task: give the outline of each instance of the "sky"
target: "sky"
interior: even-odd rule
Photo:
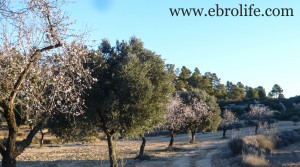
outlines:
[[[174,64],[179,68],[185,66],[193,71],[195,67],[199,68],[202,74],[206,72],[211,72],[216,73],[224,85],[228,80],[234,83],[241,82],[245,85],[253,87],[262,86],[269,92],[274,84],[278,84],[283,88],[285,97],[289,97],[300,95],[300,68],[299,64],[300,60],[300,0],[284,0],[280,1],[274,0],[169,0],[72,0],[75,2],[65,7],[65,11],[69,14],[71,18],[77,21],[74,29],[79,30],[86,29],[90,30],[89,40],[96,40],[98,45],[103,38],[109,39],[112,44],[117,40],[128,40],[132,35],[142,39],[146,48],[156,52],[169,64]],[[168,8],[208,8],[215,7],[215,3],[220,6],[234,8],[241,4],[253,5],[262,9],[269,8],[282,8],[284,7],[293,8],[295,17],[185,17],[181,16],[177,17],[172,17]]]

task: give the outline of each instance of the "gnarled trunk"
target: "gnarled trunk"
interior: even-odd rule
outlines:
[[[110,163],[110,167],[118,167],[117,157],[116,156],[114,144],[113,139],[113,134],[111,134],[108,132],[106,132],[108,145],[109,155]]]
[[[191,138],[190,143],[194,143],[195,142],[195,138],[196,132],[195,130],[191,130]]]
[[[173,147],[174,139],[176,135],[176,132],[172,130],[171,131],[171,137],[169,145],[169,147]]]
[[[146,141],[145,137],[143,136],[141,136],[142,140],[142,143],[140,147],[140,151],[138,157],[139,158],[143,158],[144,156],[144,152]]]
[[[33,128],[29,133],[26,138],[21,141],[22,142],[16,143],[16,142],[18,130],[15,117],[13,110],[13,105],[9,104],[3,104],[2,102],[1,106],[3,107],[4,111],[4,116],[6,119],[9,131],[8,138],[5,142],[5,144],[1,142],[0,145],[0,151],[3,158],[2,161],[2,166],[5,167],[15,167],[16,165],[16,159],[25,149],[27,147],[31,144],[33,138],[49,117],[49,115],[45,114],[43,120],[42,120],[35,126]]]
[[[16,157],[12,156],[11,153],[5,152],[6,153],[2,154],[2,167],[16,167]]]

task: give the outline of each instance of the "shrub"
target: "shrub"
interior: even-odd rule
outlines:
[[[300,120],[299,116],[295,115],[293,116],[292,116],[290,120],[295,124],[293,125],[297,125],[297,124]]]
[[[270,154],[274,147],[274,145],[272,141],[266,137],[261,135],[257,136],[252,136],[241,138],[236,138],[232,139],[229,143],[229,147],[232,153],[232,155],[236,155],[244,153],[245,154],[249,154],[261,156],[263,155]]]
[[[243,149],[244,142],[242,138],[232,138],[234,139],[230,140],[228,144],[229,144],[229,147],[232,153],[232,155],[237,155],[242,153]]]
[[[269,154],[273,151],[274,147],[274,145],[273,141],[264,136],[257,136],[256,139],[258,143],[260,148],[264,148],[265,149],[267,154]]]
[[[251,154],[260,156],[268,154],[270,154],[273,149],[273,142],[270,140],[265,136],[260,135],[258,136],[251,136],[243,138],[244,143],[243,152],[246,154]]]
[[[275,145],[276,148],[279,148],[284,147],[299,141],[300,139],[300,132],[296,130],[287,130],[289,131],[285,131],[278,133],[278,134],[276,138]]]

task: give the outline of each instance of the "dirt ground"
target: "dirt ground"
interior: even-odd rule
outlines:
[[[277,150],[274,151],[270,159],[270,166],[279,167],[300,167],[300,140],[298,143],[290,145],[290,146]]]
[[[117,154],[121,166],[132,167],[151,167],[155,166],[166,167],[202,167],[218,166],[227,167],[222,161],[216,161],[216,155],[223,151],[227,145],[227,143],[232,137],[240,135],[241,136],[250,135],[254,133],[254,127],[242,128],[239,130],[231,130],[227,132],[228,139],[221,139],[223,133],[221,132],[201,134],[197,134],[196,138],[197,142],[193,144],[189,144],[190,137],[186,134],[178,134],[175,139],[175,150],[168,150],[167,148],[170,137],[166,136],[146,137],[147,141],[145,151],[149,158],[143,161],[134,159],[137,156],[141,142],[140,140],[119,140],[116,142]],[[105,139],[94,144],[73,143],[62,146],[51,144],[41,148],[37,145],[33,145],[26,149],[24,153],[17,158],[18,161],[17,166],[22,167],[78,167],[109,166],[108,157],[107,144]],[[274,156],[278,156],[279,161],[273,164],[281,164],[285,159],[286,154],[292,153],[292,158],[296,156],[298,158],[298,162],[294,162],[289,159],[290,166],[294,164],[299,165],[299,155],[300,153],[299,144],[285,150],[278,150]],[[295,126],[290,122],[279,122],[276,129],[281,130],[295,128],[300,128],[300,125]]]
[[[273,150],[271,154],[272,155],[267,156],[266,158],[269,164],[269,167],[300,167],[300,141],[296,143],[280,149]],[[214,167],[237,167],[241,166],[240,161],[241,161],[241,157],[240,156],[232,157],[231,154],[230,150],[224,147],[225,148],[220,149],[217,153],[212,156],[211,161],[211,166]],[[295,126],[292,123],[288,122],[280,122],[277,127],[279,131],[280,130],[299,129],[299,125]]]

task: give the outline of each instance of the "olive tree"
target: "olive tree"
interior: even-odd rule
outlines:
[[[82,108],[83,100],[81,95],[88,86],[91,78],[88,70],[83,67],[84,57],[88,52],[78,38],[77,42],[67,43],[67,38],[72,36],[68,27],[72,23],[68,21],[68,17],[62,13],[60,6],[66,3],[62,0],[42,0],[18,1],[0,0],[0,17],[1,21],[0,36],[0,76],[1,80],[0,97],[0,107],[7,126],[8,134],[0,143],[0,152],[2,156],[2,167],[11,167],[16,166],[16,157],[20,155],[30,144],[33,138],[45,123],[51,116],[54,110],[69,113],[75,116],[83,112]],[[24,139],[17,142],[17,134],[19,130],[16,120],[20,114],[25,119],[29,119],[33,120],[32,128]],[[22,108],[22,112],[19,112],[18,108]]]
[[[94,83],[87,99],[87,105],[88,109],[87,116],[100,128],[104,131],[107,137],[110,162],[110,166],[118,166],[117,158],[116,156],[113,138],[115,134],[121,131],[125,132],[126,136],[143,136],[143,141],[141,148],[140,155],[142,156],[146,141],[144,137],[145,130],[149,130],[163,120],[163,115],[166,111],[166,105],[171,93],[173,89],[172,81],[173,79],[165,67],[164,61],[158,55],[144,47],[142,41],[136,37],[132,37],[129,41],[117,42],[113,48],[107,40],[103,40],[98,52],[92,55],[90,65],[94,70],[92,75],[99,81]]]

